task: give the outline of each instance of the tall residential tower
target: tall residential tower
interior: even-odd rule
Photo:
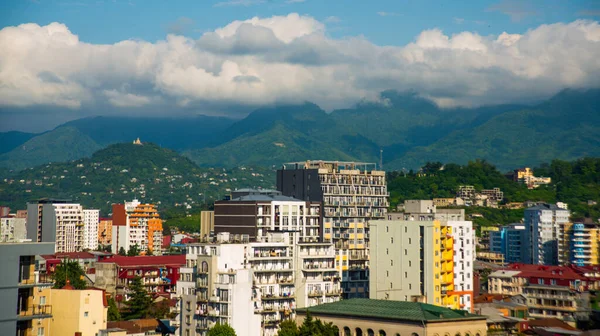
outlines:
[[[333,242],[335,247],[336,255],[335,267],[342,279],[343,293],[343,298],[369,298],[369,282],[368,276],[369,256],[369,220],[385,218],[388,205],[388,196],[385,172],[377,169],[374,163],[345,162],[331,161],[307,161],[303,162],[286,164],[277,173],[277,187],[284,195],[307,201],[314,201],[321,202],[323,206],[323,240]]]

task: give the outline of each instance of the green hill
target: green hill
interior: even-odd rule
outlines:
[[[455,131],[429,146],[413,148],[406,155],[388,164],[394,167],[414,167],[428,161],[435,161],[465,163],[476,158],[484,159],[495,164],[502,169],[525,165],[535,165],[555,159],[571,160],[582,157],[600,155],[600,90],[590,90],[586,92],[564,91],[547,102],[528,108],[504,113],[493,117],[486,122],[474,128]]]
[[[18,170],[50,162],[59,162],[77,159],[89,156],[101,147],[88,136],[77,129],[73,127],[59,127],[54,130],[32,138],[11,151],[0,155],[0,165],[11,169]]]
[[[217,199],[221,199],[230,190],[243,187],[259,187],[272,188],[274,184],[274,173],[271,169],[244,167],[228,169],[200,168],[188,159],[171,150],[149,143],[137,145],[127,143],[112,145],[95,153],[91,157],[69,162],[48,164],[25,170],[0,182],[0,204],[7,205],[15,209],[24,209],[28,200],[45,197],[66,198],[82,203],[86,207],[101,209],[104,216],[110,212],[112,203],[138,198],[142,201],[158,203],[162,210],[173,208],[196,209]]]
[[[217,117],[201,116],[185,118],[94,117],[72,121],[54,130],[34,137],[9,152],[0,155],[0,166],[21,169],[45,163],[77,159],[88,156],[100,147],[117,142],[129,142],[137,137],[179,151],[201,166],[278,165],[283,162],[311,159],[336,159],[378,162],[382,150],[385,169],[415,169],[430,161],[466,163],[476,159],[485,159],[503,170],[523,165],[536,165],[557,158],[567,160],[600,155],[600,89],[584,90],[564,90],[549,100],[533,105],[507,105],[444,109],[412,92],[385,91],[381,94],[380,103],[361,103],[352,108],[327,113],[315,104],[281,105],[259,108],[240,120]],[[15,138],[13,145],[21,140]]]

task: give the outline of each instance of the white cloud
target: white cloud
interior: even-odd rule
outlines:
[[[404,90],[412,89],[444,106],[492,104],[522,101],[547,97],[566,87],[600,87],[600,26],[599,22],[582,20],[540,26],[523,34],[503,33],[497,36],[484,36],[467,31],[449,36],[439,29],[425,30],[406,46],[378,46],[361,37],[334,39],[327,36],[325,24],[307,16],[286,15],[237,21],[205,34],[198,40],[171,34],[165,40],[154,43],[132,40],[111,44],[92,44],[83,42],[63,24],[54,23],[44,26],[27,24],[0,29],[0,106],[32,107],[45,105],[65,107],[78,111],[103,104],[110,104],[121,110],[142,106],[149,110],[161,104],[169,106],[168,113],[199,113],[207,106],[225,111],[231,106],[253,106],[277,102],[295,102],[312,101],[327,109],[347,107],[361,100],[378,100],[380,92],[387,89]]]
[[[341,22],[341,19],[339,17],[335,16],[329,16],[323,20],[327,23],[337,23]]]
[[[453,20],[456,24],[460,24],[464,23],[465,19],[463,18],[455,18],[457,17],[453,18]]]
[[[103,93],[107,98],[109,103],[115,106],[120,107],[138,107],[150,104],[152,102],[151,98],[145,96],[128,93],[121,92],[114,90],[104,90]]]
[[[389,16],[399,16],[399,14],[394,12],[380,11],[376,13],[378,14],[377,15],[384,17]]]

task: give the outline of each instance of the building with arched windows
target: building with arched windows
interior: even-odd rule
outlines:
[[[461,310],[455,310],[424,303],[399,301],[366,299],[349,299],[296,310],[296,323],[301,324],[309,310],[311,315],[325,323],[331,323],[338,327],[341,336],[482,336],[487,334],[486,316],[477,315]]]

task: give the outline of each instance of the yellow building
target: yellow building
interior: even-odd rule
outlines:
[[[209,238],[211,234],[211,232],[214,232],[214,224],[215,226],[214,220],[215,216],[214,215],[214,211],[201,211],[200,231],[201,235],[201,239],[204,240]]]
[[[75,335],[76,332],[80,332],[82,336],[96,336],[101,329],[106,329],[107,325],[107,316],[108,306],[104,292],[105,291],[93,289],[77,290],[68,285],[61,289],[48,289],[46,293],[48,296],[53,308],[52,317],[49,321],[49,335]]]

